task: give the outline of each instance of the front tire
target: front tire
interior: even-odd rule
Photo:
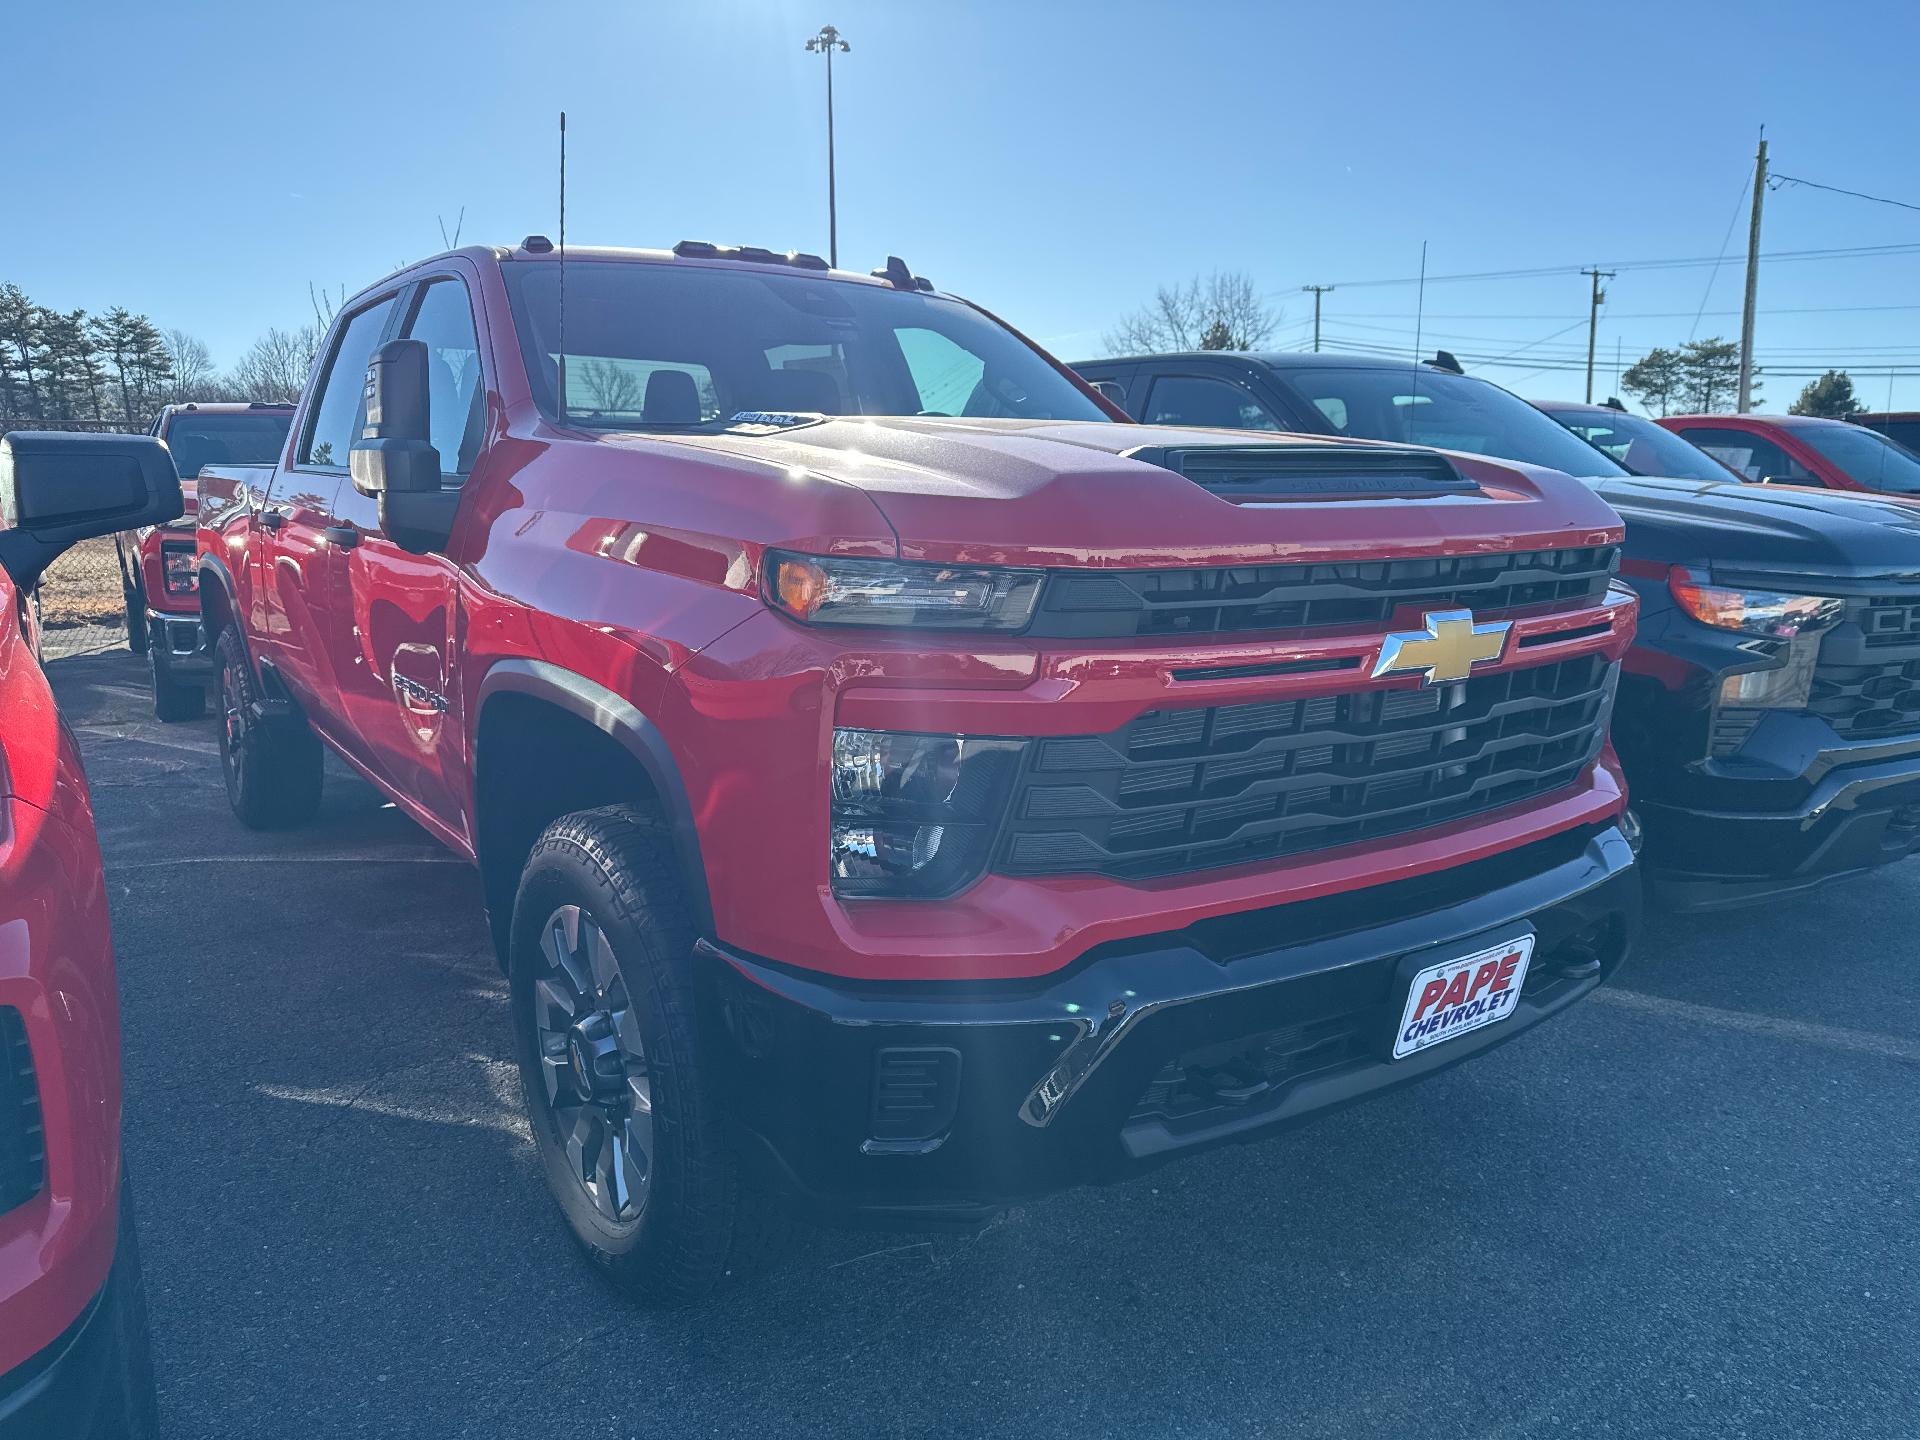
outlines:
[[[229,801],[235,815],[251,829],[283,829],[309,820],[318,809],[325,763],[319,741],[302,719],[266,719],[260,714],[260,688],[237,631],[229,625],[221,630],[215,648],[220,706],[219,749]]]
[[[183,684],[173,678],[170,652],[163,643],[150,646],[149,657],[156,717],[163,722],[172,723],[202,718],[206,710],[206,692],[200,685]]]
[[[520,881],[512,925],[510,968],[516,1046],[530,1124],[551,1191],[577,1241],[623,1290],[650,1304],[681,1304],[702,1298],[714,1289],[747,1249],[763,1245],[771,1199],[742,1185],[735,1156],[720,1136],[712,1064],[695,1024],[692,952],[695,935],[665,832],[636,807],[615,805],[567,815],[550,825],[533,847]]]

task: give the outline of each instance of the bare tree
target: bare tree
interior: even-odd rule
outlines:
[[[168,397],[175,403],[208,397],[218,383],[210,351],[201,340],[182,329],[176,328],[164,333],[163,342],[172,367],[172,377]]]
[[[1265,343],[1280,323],[1284,313],[1266,306],[1251,277],[1244,272],[1215,272],[1203,280],[1197,276],[1183,284],[1159,287],[1151,304],[1126,316],[1103,338],[1110,354],[1122,354],[1201,349],[1252,350]]]
[[[235,365],[230,377],[231,382],[247,399],[266,401],[291,401],[297,398],[307,379],[322,333],[314,326],[305,326],[290,332],[272,327],[251,345]]]

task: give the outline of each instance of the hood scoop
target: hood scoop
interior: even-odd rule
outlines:
[[[1211,493],[1237,504],[1258,506],[1338,499],[1411,499],[1482,493],[1476,482],[1459,473],[1446,455],[1434,451],[1382,446],[1312,445],[1145,446],[1124,452],[1126,457],[1175,471]]]

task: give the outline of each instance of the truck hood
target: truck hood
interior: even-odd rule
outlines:
[[[1129,456],[1129,452],[1180,447],[1277,448],[1311,454],[1339,449],[1358,454],[1400,449],[1317,437],[1090,422],[853,417],[820,419],[759,433],[605,436],[613,443],[686,455],[687,450],[779,467],[792,482],[826,481],[865,492],[893,531],[902,557],[948,563],[1013,565],[1151,567],[1512,551],[1611,543],[1620,539],[1619,520],[1592,489],[1557,472],[1464,456],[1450,457],[1459,474],[1473,483],[1458,493],[1392,498],[1334,487],[1302,496],[1225,498],[1161,464]]]
[[[1596,479],[1593,487],[1627,522],[1626,552],[1630,559],[1661,563],[1707,565],[1717,573],[1759,573],[1819,577],[1907,576],[1920,579],[1920,504],[1883,496],[1844,494],[1805,487],[1636,477]]]

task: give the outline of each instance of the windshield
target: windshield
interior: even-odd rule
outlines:
[[[211,464],[275,464],[279,458],[292,418],[290,411],[270,413],[205,413],[177,412],[168,422],[164,439],[172,455],[176,470],[182,479],[193,479],[203,466]]]
[[[1905,494],[1920,493],[1920,456],[1875,431],[1844,424],[1794,426],[1793,433],[1857,483],[1872,489]]]
[[[1527,402],[1488,382],[1408,365],[1404,368],[1344,368],[1286,370],[1277,377],[1315,407],[1338,433],[1360,438],[1424,445],[1549,467],[1584,477],[1614,477],[1627,472]]]
[[[926,415],[1103,421],[1109,417],[1039,352],[970,306],[928,294],[810,276],[650,262],[584,261],[567,264],[565,419],[571,424],[597,427],[682,429],[724,423],[741,412],[817,412],[832,415]],[[559,265],[504,266],[525,360],[542,411],[558,419]]]
[[[1727,482],[1741,478],[1703,450],[1646,418],[1620,413],[1585,410],[1558,410],[1542,405],[1544,412],[1635,475],[1679,478],[1710,482]]]

